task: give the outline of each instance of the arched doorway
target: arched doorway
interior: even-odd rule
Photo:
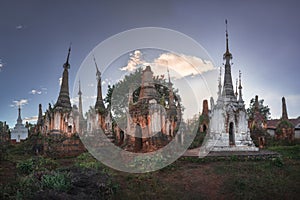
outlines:
[[[207,128],[206,124],[203,124],[203,132],[206,133],[207,129]]]
[[[230,145],[234,145],[235,144],[234,137],[234,126],[233,122],[230,122],[229,125],[229,143]]]

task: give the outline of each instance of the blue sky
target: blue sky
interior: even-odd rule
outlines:
[[[272,118],[278,118],[281,114],[281,97],[286,96],[288,112],[290,117],[296,117],[300,115],[300,84],[299,77],[300,71],[299,60],[300,44],[299,40],[300,30],[299,12],[300,5],[299,1],[174,1],[109,1],[47,0],[43,1],[33,0],[1,0],[0,6],[0,120],[8,122],[11,128],[15,123],[17,116],[17,108],[11,106],[23,99],[22,114],[23,119],[36,116],[38,111],[38,104],[42,103],[44,112],[49,103],[56,103],[59,91],[59,79],[63,70],[62,66],[65,61],[70,42],[72,42],[72,50],[70,60],[70,85],[71,91],[74,83],[76,74],[83,60],[96,45],[114,34],[134,28],[143,27],[162,27],[172,29],[183,33],[191,37],[205,48],[212,59],[216,67],[222,66],[222,56],[225,50],[225,31],[224,20],[228,19],[230,50],[233,55],[232,73],[235,80],[238,74],[238,70],[242,70],[244,99],[247,107],[251,98],[257,95],[265,100],[265,104],[271,108]]]

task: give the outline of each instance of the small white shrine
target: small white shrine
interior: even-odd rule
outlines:
[[[18,111],[18,117],[17,122],[15,126],[11,131],[11,140],[16,141],[18,143],[22,141],[20,140],[24,140],[27,139],[28,135],[28,129],[23,125],[25,124],[22,124],[21,112],[21,108],[19,106]]]

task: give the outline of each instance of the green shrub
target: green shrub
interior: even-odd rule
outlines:
[[[26,199],[31,198],[35,192],[41,189],[41,187],[40,182],[36,180],[34,176],[31,174],[26,176],[18,178],[17,197],[15,198]]]
[[[17,164],[17,169],[19,173],[27,175],[34,171],[53,170],[54,168],[55,170],[58,165],[58,163],[53,160],[49,158],[39,157],[35,157],[22,161]]]
[[[30,159],[28,159],[19,163],[18,163],[16,167],[19,173],[23,174],[27,174],[27,175],[31,173],[33,171],[34,167],[34,161],[31,157]]]
[[[271,165],[278,167],[283,167],[284,163],[281,157],[275,157],[277,158],[272,158],[271,161]]]
[[[86,168],[99,169],[104,166],[102,164],[102,163],[97,160],[89,153],[83,153],[76,158],[75,166],[82,168]]]
[[[43,188],[46,189],[52,189],[60,191],[67,191],[70,189],[71,185],[71,180],[69,174],[60,172],[51,172],[53,173],[43,175],[41,182]]]

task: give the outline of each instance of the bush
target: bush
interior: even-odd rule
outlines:
[[[102,164],[102,163],[97,160],[89,153],[82,153],[82,154],[78,156],[76,162],[75,161],[75,166],[82,168],[99,169],[104,166]]]
[[[27,175],[31,173],[33,171],[34,167],[34,161],[31,157],[30,159],[28,159],[19,163],[18,163],[16,167],[19,173],[23,174],[27,174]]]
[[[53,173],[43,175],[42,178],[41,183],[43,188],[46,189],[52,189],[60,191],[67,191],[70,189],[71,185],[71,180],[69,174],[60,172],[51,172]]]
[[[49,158],[40,157],[36,157],[34,158],[30,158],[17,164],[17,169],[19,173],[27,175],[34,171],[51,170],[55,169],[58,165],[58,163],[53,160]]]
[[[31,198],[36,191],[40,190],[41,186],[39,181],[36,181],[35,177],[31,174],[24,177],[20,177],[19,179],[18,186],[17,190],[18,194],[17,196],[21,197],[21,199],[26,199]]]
[[[277,157],[272,159],[270,164],[277,167],[283,167],[284,163],[281,157]]]

